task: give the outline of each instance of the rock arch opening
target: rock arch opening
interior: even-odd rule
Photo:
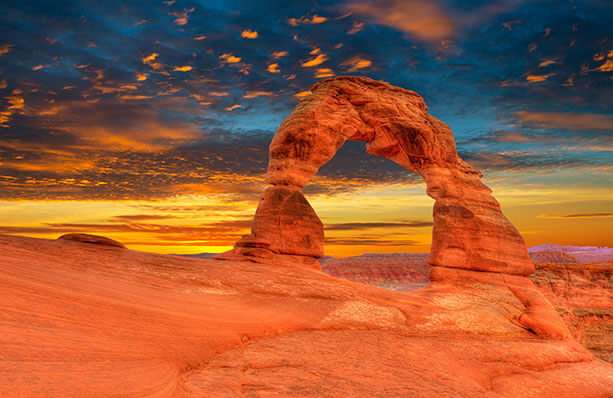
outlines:
[[[369,154],[365,150],[366,142],[347,141],[337,152],[331,160],[320,167],[317,173],[301,190],[323,223],[325,238],[324,243],[325,257],[331,256],[338,259],[369,254],[428,253],[430,249],[433,223],[432,212],[434,200],[426,194],[425,184],[420,176],[408,170],[389,159]]]
[[[363,77],[344,76],[325,80],[313,86],[311,95],[303,99],[281,124],[270,145],[269,160],[266,182],[270,185],[262,194],[253,221],[251,234],[236,242],[234,250],[222,256],[248,258],[254,261],[292,261],[318,268],[316,259],[324,255],[324,229],[321,221],[302,193],[302,189],[311,179],[322,165],[328,162],[347,140],[366,142],[366,152],[389,159],[407,169],[422,176],[426,184],[426,193],[434,199],[432,243],[428,262],[435,266],[522,275],[529,275],[533,269],[523,238],[503,214],[490,189],[481,182],[482,174],[464,161],[457,154],[453,133],[449,126],[428,113],[428,109],[421,96],[412,91]]]

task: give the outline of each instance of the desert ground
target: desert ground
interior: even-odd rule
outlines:
[[[48,240],[1,235],[0,288],[1,324],[0,390],[3,396],[413,396],[425,397],[456,396],[607,397],[613,390],[613,365],[594,356],[571,336],[564,338],[541,337],[518,321],[527,307],[514,278],[474,277],[470,271],[453,270],[453,275],[440,275],[426,287],[404,293],[340,279],[299,265],[201,259],[139,252],[117,247],[67,240]]]

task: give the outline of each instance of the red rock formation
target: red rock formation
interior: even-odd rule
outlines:
[[[574,338],[599,358],[613,362],[613,287],[613,264],[579,264],[577,260],[565,253],[551,252],[530,252],[537,270],[529,277],[540,292],[553,306],[543,302],[542,297],[536,297],[544,304],[539,307],[545,311],[538,314],[539,305],[533,306],[530,311],[538,322],[555,324],[559,324],[561,317]],[[330,275],[352,281],[402,291],[410,291],[425,287],[429,283],[428,272],[430,268],[426,263],[426,254],[419,255],[409,254],[372,254],[360,256],[336,259],[331,257],[322,262],[323,271]],[[490,273],[479,273],[467,278],[479,283],[484,278],[489,279],[489,283],[497,283]],[[538,325],[529,326],[531,316],[527,315],[523,317],[523,325],[531,329],[539,329]],[[522,291],[508,285],[516,297],[522,297]],[[524,286],[532,290],[534,286],[524,280]],[[441,279],[440,274],[436,269],[432,276]],[[448,278],[450,282],[458,277]],[[560,315],[555,316],[554,309]]]
[[[323,225],[318,217],[300,190],[279,186],[274,186],[266,189],[260,199],[252,227],[252,234],[260,240],[266,240],[271,243],[267,248],[276,253],[317,257],[323,257],[324,253],[323,244]]]
[[[535,273],[530,277],[553,305],[569,327],[575,338],[597,356],[613,363],[613,266],[602,264],[571,264],[548,262],[535,263],[536,269]]]
[[[251,238],[271,241],[270,250],[275,253],[318,257],[322,255],[323,237],[322,226],[300,190],[316,173],[321,166],[330,160],[346,140],[365,141],[368,153],[388,158],[415,173],[422,175],[426,183],[428,196],[435,198],[433,238],[429,263],[439,266],[522,275],[531,274],[533,268],[522,237],[502,213],[498,203],[491,194],[491,190],[480,181],[481,173],[461,160],[456,152],[453,134],[449,126],[427,113],[427,108],[422,98],[414,92],[362,77],[338,77],[320,82],[312,88],[312,95],[305,97],[282,123],[271,142],[267,180],[274,188],[267,189],[255,215]],[[236,247],[232,255],[245,255],[250,242],[246,239],[241,247]],[[293,203],[299,204],[300,210],[292,209],[284,199],[290,191]],[[300,221],[289,222],[295,211],[300,213]]]
[[[0,394],[4,397],[69,396],[85,397],[108,396],[312,396],[513,397],[607,397],[613,390],[613,365],[597,359],[575,341],[542,339],[530,331],[519,319],[533,303],[531,296],[520,300],[509,289],[506,284],[528,288],[525,277],[438,267],[445,273],[426,288],[410,292],[396,292],[344,281],[293,263],[281,266],[275,262],[255,264],[245,261],[217,261],[147,253],[60,240],[55,241],[0,235]]]

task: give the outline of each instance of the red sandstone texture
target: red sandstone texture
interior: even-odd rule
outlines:
[[[396,292],[346,281],[288,262],[221,261],[152,254],[114,247],[59,240],[53,241],[0,235],[0,392],[3,397],[46,396],[197,396],[216,397],[239,396],[398,396],[427,397],[455,396],[512,397],[607,397],[613,392],[613,366],[596,358],[573,339],[551,339],[551,330],[535,334],[528,318],[538,314],[544,304],[527,278],[503,274],[433,267],[433,282],[426,288],[410,292]]]
[[[429,263],[438,266],[521,275],[528,275],[534,270],[522,237],[502,213],[498,203],[491,194],[491,190],[480,181],[481,173],[460,159],[456,151],[453,133],[448,125],[429,114],[422,97],[414,92],[363,77],[349,77],[332,78],[318,83],[312,89],[312,94],[304,98],[281,124],[271,143],[268,169],[266,181],[271,185],[263,194],[254,218],[251,235],[242,239],[232,252],[218,258],[237,259],[241,256],[270,258],[276,254],[311,257],[323,257],[323,225],[304,197],[301,190],[323,164],[329,161],[347,140],[367,142],[367,152],[390,159],[425,179],[428,195],[435,199],[433,235]],[[270,243],[269,247],[261,248],[262,238]]]
[[[613,362],[613,266],[605,264],[580,264],[569,254],[558,252],[530,252],[537,270],[529,277],[553,306],[563,319],[575,338],[599,358]],[[322,262],[323,271],[333,276],[353,281],[400,291],[409,291],[424,287],[429,283],[428,274],[430,267],[426,264],[426,254],[373,254],[339,259],[329,258]],[[584,250],[586,257],[591,258],[596,255]]]
[[[536,263],[536,272],[530,277],[556,309],[569,327],[574,336],[586,347],[598,357],[613,363],[613,266],[602,264],[560,264],[552,262]]]

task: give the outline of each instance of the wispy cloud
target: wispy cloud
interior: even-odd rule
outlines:
[[[6,44],[0,44],[0,56],[6,54],[10,52],[14,46],[15,45],[8,43],[4,43]]]
[[[521,122],[534,125],[539,127],[564,129],[573,130],[598,130],[613,131],[613,117],[608,115],[600,114],[565,112],[547,112],[525,111],[518,111],[516,114]]]
[[[608,218],[613,217],[613,213],[586,213],[582,214],[570,214],[560,215],[542,214],[537,217],[539,218],[563,219],[573,219],[596,218]]]
[[[360,69],[367,68],[372,66],[372,62],[370,60],[364,59],[358,56],[350,59],[340,64],[344,66],[348,69],[346,71],[349,73],[354,72]]]
[[[397,229],[398,228],[413,228],[430,227],[434,224],[431,222],[417,220],[419,221],[397,222],[365,222],[347,223],[327,224],[325,227],[326,230],[334,231],[344,231],[361,230],[385,228]]]
[[[321,53],[316,56],[316,57],[306,61],[301,64],[304,67],[312,67],[317,66],[327,61],[330,58],[325,54]]]
[[[435,2],[424,0],[406,0],[402,1],[394,0],[386,0],[375,2],[363,2],[349,3],[347,9],[355,14],[369,18],[376,23],[398,29],[426,42],[438,42],[448,39],[453,38],[456,28],[456,24],[450,15],[439,5]]]
[[[314,14],[316,15],[308,16],[304,16],[297,18],[291,18],[287,19],[287,23],[293,26],[297,26],[301,24],[319,24],[324,22],[328,20],[328,18]]]

